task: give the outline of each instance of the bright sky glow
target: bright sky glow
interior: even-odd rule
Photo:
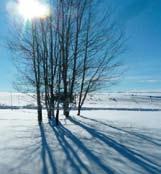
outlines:
[[[17,5],[19,14],[26,20],[31,20],[35,18],[44,18],[48,16],[49,16],[50,13],[49,6],[40,2],[39,0],[18,0],[18,4]]]

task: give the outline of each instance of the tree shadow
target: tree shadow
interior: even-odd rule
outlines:
[[[42,164],[41,166],[38,162],[37,165],[39,166],[36,166],[40,169],[39,172],[41,174],[47,174],[51,173],[53,174],[57,174],[56,161],[54,158],[52,151],[52,150],[49,145],[47,140],[43,124],[40,124],[38,128],[40,130],[40,134],[35,137],[34,135],[34,143],[20,147],[7,147],[7,150],[16,151],[16,152],[18,155],[14,162],[14,168],[13,166],[10,170],[10,173],[24,173],[24,169],[25,170],[29,172],[28,170],[32,171],[31,167],[29,170],[28,166],[26,169],[26,165],[31,164],[34,162],[40,157]],[[31,136],[26,137],[22,136],[23,137],[19,136],[18,138],[24,141],[28,142],[31,138]],[[41,169],[38,167],[42,167]],[[31,133],[34,134],[34,132]]]
[[[51,148],[50,148],[46,135],[46,131],[43,127],[47,126],[42,123],[37,127],[39,131],[36,131],[36,136],[34,135],[35,133],[34,129],[32,129],[32,135],[24,136],[19,136],[15,138],[22,140],[21,141],[27,142],[27,144],[25,145],[20,144],[9,147],[7,147],[0,149],[1,150],[11,152],[9,151],[13,152],[13,150],[16,154],[17,155],[13,162],[13,166],[10,166],[9,173],[24,173],[26,169],[30,174],[32,170],[33,170],[35,166],[33,166],[32,161],[34,164],[36,160],[40,157],[42,166],[38,163],[35,163],[40,166],[41,167],[40,169],[37,165],[38,171],[38,173],[43,174],[57,174],[56,160],[54,157],[54,155]],[[28,144],[28,143],[31,139],[33,135],[34,142],[30,144]],[[28,133],[29,135],[30,131],[25,131],[26,135]],[[21,132],[23,131],[19,131],[19,135]],[[30,168],[28,168],[28,164]]]
[[[69,130],[66,128],[61,124],[59,124],[59,127],[57,127],[53,124],[50,121],[50,125],[56,136],[67,157],[75,171],[75,173],[82,174],[82,169],[88,174],[93,174],[93,172],[94,172],[92,168],[89,169],[89,166],[88,166],[83,162],[81,158],[78,154],[74,149],[73,146],[78,148],[78,150],[82,152],[88,160],[92,162],[98,167],[105,173],[109,174],[113,174],[115,173],[114,170],[109,167],[101,161],[101,159],[94,154],[93,154],[91,150],[87,148],[83,142],[78,138]],[[73,145],[69,144],[69,140],[73,143]],[[67,138],[70,139],[67,141]]]
[[[43,164],[42,170],[42,174],[47,174],[49,173],[47,165],[47,155],[49,158],[49,160],[52,171],[53,174],[57,174],[57,170],[54,158],[52,153],[51,153],[52,151],[48,144],[46,137],[44,128],[43,124],[41,124],[39,125],[41,136],[41,156]]]
[[[7,150],[16,151],[17,154],[21,152],[20,151],[24,150],[25,148],[25,152],[19,155],[18,159],[19,159],[20,159],[20,163],[19,160],[18,161],[18,163],[15,159],[13,165],[15,166],[11,166],[10,171],[9,169],[9,173],[20,173],[24,170],[23,167],[25,166],[36,158],[37,151],[41,148],[33,145],[32,146],[28,146],[21,148],[16,148],[10,147],[12,148],[7,148]]]
[[[74,124],[79,126],[85,130],[93,137],[104,143],[115,150],[116,151],[121,155],[132,162],[133,163],[134,163],[142,168],[147,172],[151,174],[151,173],[156,174],[160,174],[161,172],[161,166],[157,164],[156,164],[152,161],[146,157],[136,152],[135,152],[122,144],[100,132],[86,124],[82,122],[77,120],[70,117],[69,120]]]
[[[80,116],[81,118],[95,122],[96,122],[103,125],[119,131],[126,133],[133,136],[137,137],[141,139],[149,142],[157,146],[161,147],[161,144],[157,142],[158,140],[143,134],[137,132],[133,132],[120,128],[117,127],[103,122],[101,121],[96,120],[91,118],[88,118],[84,116]]]

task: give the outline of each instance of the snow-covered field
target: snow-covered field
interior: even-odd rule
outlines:
[[[44,118],[42,126],[37,125],[36,110],[0,110],[0,174],[109,174],[115,173],[118,174],[161,174],[161,97],[160,99],[161,94],[157,95],[141,94],[105,94],[90,95],[85,107],[90,108],[87,110],[83,110],[80,117],[76,116],[75,110],[71,112],[71,117],[69,120],[65,120],[63,116],[61,116],[61,124],[58,128],[52,123],[49,124],[44,111]],[[4,103],[1,99],[0,103]],[[5,99],[7,103],[9,100]]]

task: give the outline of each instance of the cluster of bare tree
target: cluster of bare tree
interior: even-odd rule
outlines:
[[[122,51],[122,34],[118,29],[112,18],[112,13],[107,6],[105,11],[102,3],[96,0],[57,0],[55,1],[50,1],[50,16],[43,18],[30,21],[23,32],[18,32],[17,28],[14,34],[14,38],[10,43],[10,48],[16,52],[21,64],[18,65],[22,76],[21,86],[30,89],[26,92],[35,92],[37,101],[38,121],[42,123],[42,109],[45,105],[49,119],[55,116],[58,125],[60,105],[63,110],[66,117],[68,117],[70,109],[72,104],[75,103],[77,107],[79,115],[88,93],[101,88],[106,83],[110,83],[114,76],[120,64],[117,58]]]

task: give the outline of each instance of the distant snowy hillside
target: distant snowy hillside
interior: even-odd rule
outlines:
[[[85,105],[87,107],[93,107],[110,108],[144,108],[157,109],[161,108],[161,93],[107,93],[102,93],[98,94],[91,94],[89,95]]]
[[[161,93],[97,93],[95,94],[89,94],[86,101],[84,105],[84,108],[97,108],[112,109],[116,108],[123,109],[161,109]],[[1,91],[0,96],[0,105],[15,106],[23,106],[30,105],[35,106],[36,104],[33,95],[18,93],[2,93]]]
[[[34,105],[36,104],[33,95],[29,94],[15,93],[4,92],[0,92],[0,105],[15,106],[23,106],[30,105]]]

